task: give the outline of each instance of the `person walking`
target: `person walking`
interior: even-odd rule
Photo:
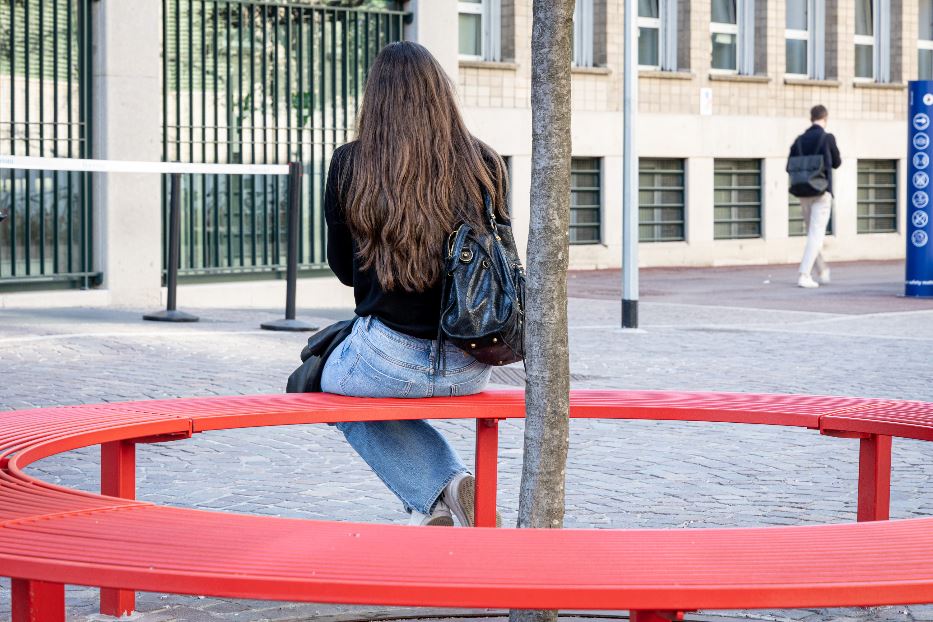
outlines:
[[[384,47],[371,66],[357,123],[355,140],[334,151],[326,183],[324,208],[328,231],[327,262],[340,281],[354,289],[357,319],[350,334],[326,360],[320,385],[324,392],[361,397],[419,398],[475,394],[488,383],[491,368],[446,341],[439,353],[437,340],[447,240],[461,222],[481,230],[490,229],[484,214],[484,196],[490,196],[497,221],[508,222],[506,179],[503,159],[492,149],[470,134],[461,116],[452,83],[429,50],[414,42],[397,42]],[[411,525],[452,526],[454,516],[462,526],[474,525],[475,479],[446,439],[425,420],[353,422],[335,424],[350,444],[411,513]]]
[[[834,136],[826,131],[828,120],[828,109],[822,105],[816,105],[810,110],[811,127],[796,139],[791,148],[788,161],[788,171],[791,175],[791,192],[799,197],[807,236],[806,244],[799,270],[797,285],[804,288],[814,288],[830,283],[830,269],[821,254],[827,226],[831,215],[834,197],[832,171],[841,165],[841,158]],[[794,158],[802,165],[796,169],[812,175],[806,184],[794,184]],[[808,156],[821,156],[822,160],[815,158],[816,166],[807,167]],[[815,266],[818,272],[818,282],[811,277]]]

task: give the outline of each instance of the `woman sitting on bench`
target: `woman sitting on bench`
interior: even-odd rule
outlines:
[[[485,228],[483,193],[490,195],[498,218],[507,221],[506,178],[501,157],[469,133],[460,114],[452,85],[438,62],[424,47],[411,41],[390,44],[379,53],[370,71],[356,129],[357,139],[333,152],[326,186],[325,211],[328,228],[328,263],[343,284],[354,287],[357,320],[350,335],[327,360],[320,385],[325,392],[362,397],[421,397],[465,395],[481,392],[489,380],[490,368],[459,348],[445,342],[446,365],[439,369],[437,339],[447,238],[461,221]],[[453,516],[464,526],[473,526],[474,478],[445,438],[425,420],[337,423],[353,447],[412,514],[411,524],[453,526]]]

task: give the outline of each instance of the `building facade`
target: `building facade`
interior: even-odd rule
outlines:
[[[531,0],[356,0],[267,2],[256,0],[15,0],[0,5],[0,154],[158,161],[279,163],[297,159],[305,165],[306,181],[302,204],[301,304],[329,306],[348,303],[348,295],[325,272],[320,194],[330,152],[352,136],[353,118],[369,63],[382,44],[404,38],[422,42],[436,55],[457,86],[469,128],[505,156],[512,182],[512,210],[520,245],[526,244],[531,164]],[[781,264],[798,262],[804,243],[800,206],[787,194],[786,159],[792,140],[807,127],[810,106],[827,105],[844,164],[833,174],[836,194],[826,253],[828,260],[889,259],[904,257],[907,81],[933,78],[933,0],[639,0],[639,104],[636,138],[640,159],[640,261],[642,266]],[[154,305],[164,296],[166,182],[157,177],[1,171],[0,209],[12,214],[0,227],[0,307],[30,298],[38,303],[80,300],[122,305]],[[571,268],[617,267],[621,264],[623,0],[578,0],[574,20],[571,223]],[[191,176],[185,180],[182,247],[182,304],[270,305],[279,301],[284,265],[285,195],[272,179]],[[79,287],[79,294],[44,294],[45,289]]]
[[[639,1],[639,113],[635,132],[640,159],[640,261],[643,266],[791,263],[800,259],[804,240],[799,204],[787,194],[786,160],[791,142],[809,126],[809,108],[821,103],[830,109],[829,130],[836,135],[844,163],[834,174],[835,202],[826,254],[830,260],[888,259],[904,257],[906,122],[906,82],[933,78],[933,2],[926,0],[643,0]],[[622,0],[579,0],[575,18],[573,85],[573,140],[571,266],[579,269],[621,265],[622,45]],[[516,0],[459,1],[457,80],[471,127],[511,161],[514,212],[520,218],[527,213],[530,176],[530,57],[531,1]],[[473,15],[479,5],[482,23]]]

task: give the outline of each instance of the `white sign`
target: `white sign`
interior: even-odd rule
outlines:
[[[930,124],[930,118],[927,114],[923,113],[919,113],[914,116],[913,121],[913,125],[915,129],[919,131],[923,131],[929,128]]]
[[[913,174],[913,183],[916,188],[921,189],[926,188],[929,184],[930,180],[928,175],[921,171]]]
[[[918,191],[913,194],[912,199],[913,206],[919,209],[925,208],[929,202],[929,196],[924,191]]]
[[[930,144],[930,138],[928,134],[924,133],[919,133],[914,135],[913,140],[913,146],[919,150],[923,150],[927,148]]]
[[[928,106],[933,105],[933,94],[928,93],[923,96],[923,103]]]
[[[916,230],[911,236],[911,241],[915,247],[919,248],[925,246],[928,241],[928,236],[926,232],[921,230]]]
[[[921,169],[925,169],[928,167],[930,160],[929,156],[926,153],[920,152],[913,155],[913,164],[915,168]]]
[[[713,113],[713,90],[710,88],[700,88],[700,114],[704,116],[711,116]]]
[[[929,221],[929,216],[925,211],[917,210],[913,212],[911,219],[913,225],[918,228],[922,228],[926,226]]]

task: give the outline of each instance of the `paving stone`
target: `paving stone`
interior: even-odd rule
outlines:
[[[856,313],[846,309],[838,292],[817,311],[751,307],[746,297],[732,308],[725,293],[710,301],[674,299],[641,302],[642,332],[620,331],[617,301],[574,298],[570,301],[572,385],[576,388],[663,389],[817,393],[933,400],[933,334],[933,309],[883,313],[862,296]],[[765,426],[639,421],[573,421],[568,469],[566,526],[598,528],[691,528],[846,522],[854,519],[858,448],[854,440],[823,437],[813,431]],[[138,310],[0,310],[0,410],[67,404],[172,397],[280,392],[307,336],[257,330],[259,320],[279,311],[192,310],[205,319],[196,325],[163,327],[140,322]],[[138,496],[143,500],[169,505],[289,517],[398,523],[407,519],[397,501],[344,442],[339,431],[324,425],[208,432],[184,441],[138,447]],[[141,622],[316,619],[332,622],[394,615],[398,609],[248,601],[142,593],[137,600]],[[933,515],[933,444],[899,439],[894,444],[892,514],[895,519]],[[874,609],[701,612],[690,619],[724,619],[886,622],[933,621],[933,605]],[[97,449],[85,448],[38,462],[28,472],[52,483],[93,491],[99,486]],[[505,421],[500,429],[500,506],[506,525],[515,525],[522,450],[522,422]],[[74,622],[97,620],[97,589],[68,587],[68,618]],[[474,441],[471,422],[438,422],[438,426],[469,464]],[[322,324],[350,315],[347,309],[302,314]],[[10,616],[9,581],[0,580],[0,620]],[[519,387],[524,378],[520,366],[496,374],[499,380]]]

